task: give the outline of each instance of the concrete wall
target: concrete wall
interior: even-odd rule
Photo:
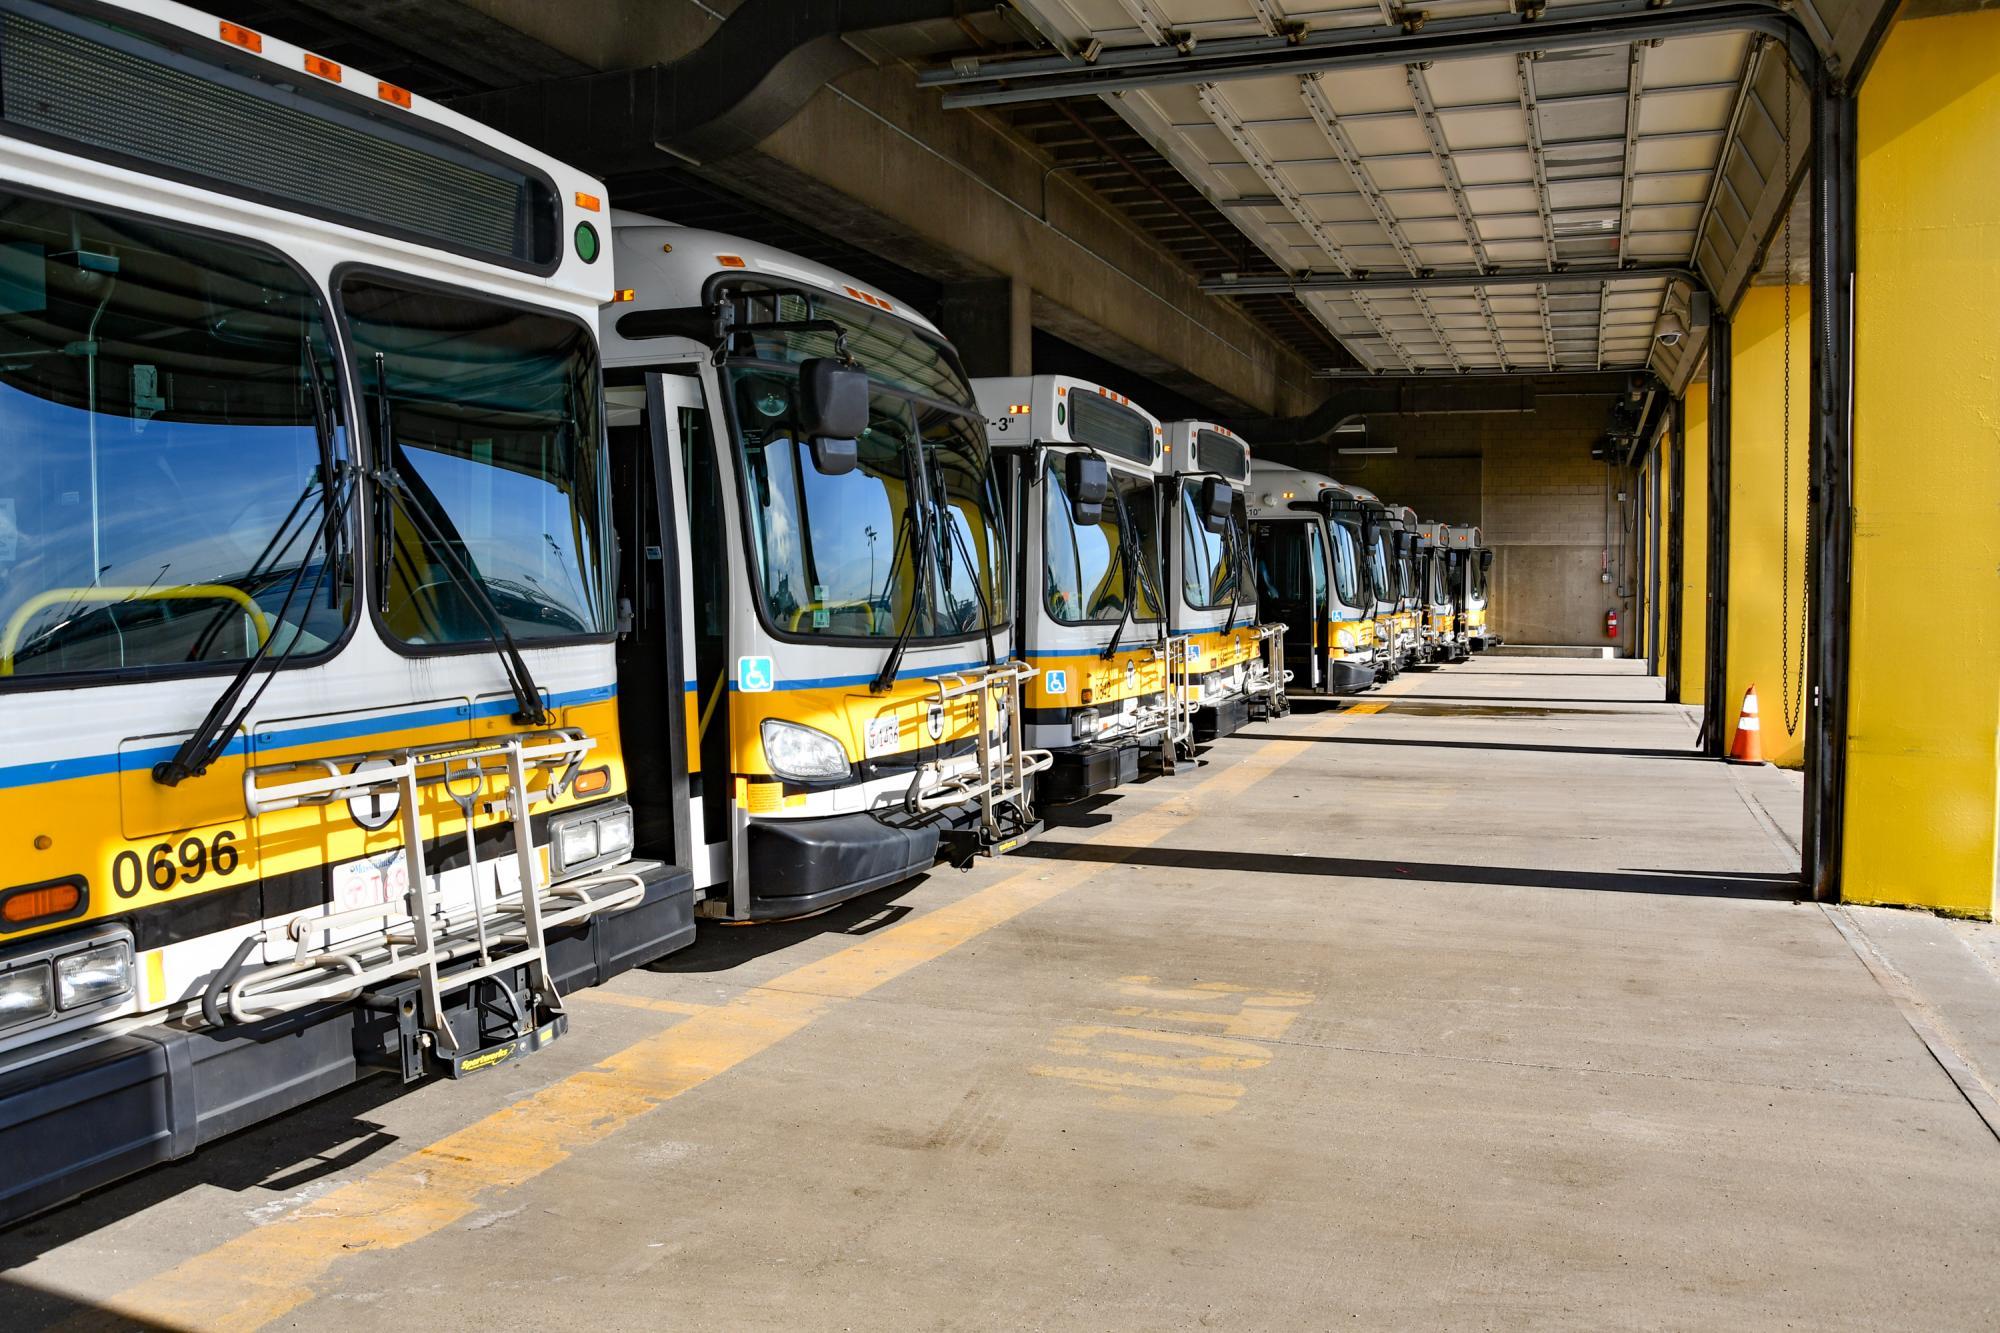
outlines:
[[[1231,304],[1203,293],[1193,272],[1088,188],[1051,169],[1050,161],[991,114],[942,111],[938,93],[917,87],[907,67],[861,68],[822,88],[791,121],[751,151],[696,168],[731,192],[942,283],[1016,279],[1028,288],[1034,325],[1203,403],[1214,416],[1295,415],[1315,408],[1326,394],[1307,360]],[[587,22],[578,22],[572,7],[535,0],[467,0],[472,6],[572,58],[604,70],[671,61],[705,40],[736,0],[597,0]]]
[[[1495,549],[1493,621],[1509,642],[1609,645],[1603,633],[1604,614],[1615,606],[1620,616],[1619,650],[1630,651],[1637,629],[1634,619],[1644,573],[1631,537],[1638,474],[1618,471],[1609,484],[1612,495],[1622,488],[1629,495],[1623,511],[1606,501],[1608,468],[1590,457],[1591,445],[1605,430],[1612,399],[1591,396],[1540,399],[1534,412],[1472,416],[1383,416],[1366,418],[1369,446],[1396,446],[1396,455],[1355,457],[1318,451],[1281,453],[1284,459],[1368,488],[1391,502],[1411,505],[1425,518],[1480,525]],[[1601,580],[1607,541],[1615,567],[1623,550],[1627,598]]]
[[[1808,494],[1810,324],[1806,286],[1791,286],[1789,538],[1786,542],[1787,487],[1784,444],[1785,286],[1761,286],[1750,289],[1734,316],[1731,450],[1729,628],[1726,700],[1728,736],[1733,736],[1745,690],[1754,684],[1758,693],[1764,758],[1785,767],[1803,767],[1804,726],[1800,695],[1804,683],[1805,535]],[[1785,715],[1788,693],[1795,728],[1788,728]]]
[[[1996,909],[1996,735],[2000,733],[2000,320],[2000,11],[1899,22],[1861,90],[1853,610],[1844,884],[1850,899],[1914,904],[1989,917]]]

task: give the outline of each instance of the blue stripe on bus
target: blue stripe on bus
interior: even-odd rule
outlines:
[[[505,716],[517,708],[514,699],[492,700],[467,708],[461,705],[417,710],[388,716],[303,726],[276,732],[257,732],[256,739],[259,750],[269,751],[419,728],[475,717]],[[147,768],[173,757],[179,746],[166,745],[120,755],[116,752],[0,768],[0,789],[117,773],[121,770]],[[608,700],[616,696],[616,686],[602,685],[549,695],[549,707],[556,708]],[[245,738],[235,737],[223,751],[224,756],[246,754]]]

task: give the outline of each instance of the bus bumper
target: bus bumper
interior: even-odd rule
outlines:
[[[1212,705],[1205,705],[1196,711],[1194,722],[1194,733],[1196,741],[1205,742],[1227,737],[1243,727],[1249,719],[1249,703],[1243,696],[1237,696],[1221,700]]]
[[[1328,663],[1328,693],[1342,695],[1363,693],[1371,689],[1378,681],[1374,662],[1336,659]]]
[[[1135,741],[1130,743],[1091,745],[1053,751],[1054,765],[1039,778],[1041,796],[1048,802],[1058,804],[1079,801],[1136,780],[1139,772],[1140,747]]]
[[[0,1056],[0,1216],[2,1226],[155,1164],[189,1155],[202,1145],[330,1093],[395,1063],[396,1015],[345,1001],[223,1030],[156,1024],[112,1034],[75,1031]],[[592,919],[549,940],[549,971],[564,994],[584,989],[694,941],[692,880],[687,870],[655,864],[634,867],[647,881],[646,899],[625,911]],[[463,989],[449,997],[449,1016],[460,1033],[475,1025],[472,992]],[[512,978],[517,989],[526,985],[525,968]]]

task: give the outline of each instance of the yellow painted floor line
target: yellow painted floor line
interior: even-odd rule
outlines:
[[[760,1054],[819,1017],[1084,882],[1102,869],[1102,863],[1040,863],[783,975],[726,1002],[697,1009],[684,1020],[495,1113],[338,1188],[285,1219],[238,1235],[103,1302],[110,1314],[198,1330],[256,1330],[315,1298],[317,1285],[345,1254],[397,1248],[438,1232],[613,1134],[661,1104]],[[1178,791],[1169,790],[1161,806],[1115,822],[1085,841],[1140,847],[1156,842],[1184,824],[1186,801],[1246,790],[1310,747],[1298,740],[1275,739]],[[1350,717],[1381,711],[1381,703],[1365,703],[1311,721],[1298,732],[1303,738],[1338,729]]]

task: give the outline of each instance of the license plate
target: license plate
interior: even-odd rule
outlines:
[[[401,849],[378,854],[334,867],[332,872],[333,910],[344,911],[379,905],[401,898],[409,889],[407,862]]]
[[[867,757],[872,758],[894,755],[899,750],[900,726],[897,716],[891,714],[869,719],[865,729],[865,750]]]

